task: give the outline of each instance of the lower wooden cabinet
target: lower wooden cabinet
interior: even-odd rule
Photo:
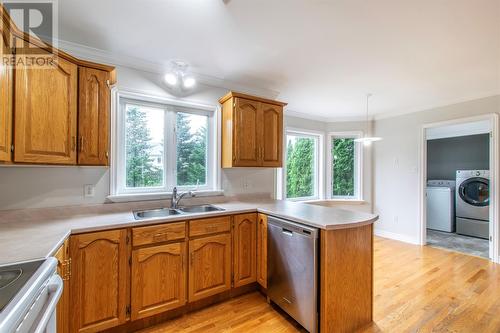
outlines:
[[[116,230],[74,235],[55,253],[59,261],[59,273],[65,281],[65,290],[58,306],[58,332],[99,332],[132,321],[162,313],[208,297],[216,295],[257,281],[265,288],[267,280],[267,217],[261,214],[251,213],[231,216],[226,216]]]
[[[191,302],[226,291],[231,289],[231,233],[222,234],[195,239],[189,241],[189,253],[190,257],[189,274],[189,301]]]
[[[71,277],[71,308],[70,319],[71,332],[97,332],[124,323],[127,317],[128,301],[129,260],[128,229],[120,229],[72,236],[70,240],[70,250],[72,262]]]
[[[63,281],[63,291],[57,306],[56,312],[57,322],[57,333],[65,333],[69,332],[69,321],[70,293],[69,289],[70,267],[69,244],[69,240],[66,240],[63,245],[59,248],[54,256],[58,261],[57,272],[61,277]]]
[[[187,251],[185,242],[181,242],[171,244],[161,245],[137,249],[132,252],[131,285],[131,319],[135,320],[156,314],[182,306],[186,303],[186,286],[187,282],[186,271],[186,261]]]
[[[267,288],[267,215],[259,213],[257,218],[258,222],[257,227],[257,281],[263,288]]]
[[[249,214],[234,215],[233,253],[234,263],[234,286],[239,287],[256,281],[256,247],[257,225],[257,214],[253,213]]]

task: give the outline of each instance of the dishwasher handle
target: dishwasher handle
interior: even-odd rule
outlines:
[[[281,229],[282,233],[288,236],[294,236],[294,234],[307,237],[314,238],[318,238],[319,230],[316,228],[304,225],[275,217],[269,216],[268,221],[268,225],[273,225]]]

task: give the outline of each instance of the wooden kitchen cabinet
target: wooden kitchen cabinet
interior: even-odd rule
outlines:
[[[131,295],[131,319],[135,320],[156,314],[182,306],[186,303],[187,299],[186,294],[186,284],[187,286],[186,270],[187,250],[185,241],[171,244],[161,245],[137,249],[132,252]]]
[[[222,155],[221,162],[223,168],[240,167],[282,167],[283,108],[285,103],[238,93],[230,92],[219,100],[222,107]]]
[[[262,161],[262,166],[267,167],[282,167],[283,123],[283,107],[277,105],[266,103],[261,103],[262,111],[262,121],[260,122],[262,127],[262,151],[261,155]]]
[[[189,302],[191,302],[226,291],[231,289],[231,233],[224,233],[216,235],[209,236],[189,241],[189,254],[190,258],[189,271]]]
[[[37,164],[90,165],[109,165],[110,97],[110,88],[116,81],[115,68],[111,66],[80,60],[65,52],[54,48],[43,41],[19,29],[11,19],[7,11],[0,6],[1,19],[5,23],[0,29],[0,50],[4,61],[0,65],[0,162]],[[7,60],[12,53],[14,58],[15,68],[6,65]]]
[[[257,258],[256,254],[257,222],[257,214],[253,213],[249,214],[234,215],[233,252],[234,268],[234,287],[239,287],[256,281]]]
[[[267,215],[259,213],[257,217],[257,281],[263,288],[267,288]]]
[[[79,99],[78,122],[78,165],[108,165],[109,155],[110,108],[110,87],[111,73],[107,71],[83,67],[79,67]]]
[[[119,325],[125,322],[128,314],[129,262],[130,251],[128,231],[124,229],[75,235],[70,238],[70,253],[72,262],[71,273],[71,332],[96,332]]]
[[[0,161],[5,162],[10,162],[12,159],[11,155],[12,135],[12,90],[13,86],[12,75],[12,69],[3,64],[0,64]],[[8,44],[7,37],[3,32],[0,36],[0,49],[2,57],[10,55],[10,51],[8,49]]]
[[[25,65],[26,60],[19,61],[15,69],[14,120],[14,162],[49,164],[76,164],[77,106],[78,65],[59,57],[55,63],[41,68],[34,66]],[[21,54],[15,57],[27,59],[31,54]],[[38,48],[36,52],[42,52]]]
[[[65,333],[69,332],[69,323],[70,305],[70,301],[69,294],[70,296],[69,284],[71,263],[70,259],[69,250],[69,242],[70,241],[66,240],[57,251],[54,256],[58,261],[57,272],[61,277],[63,281],[63,289],[62,294],[59,300],[56,311],[57,321],[57,333]]]

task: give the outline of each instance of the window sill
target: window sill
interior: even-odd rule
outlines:
[[[360,205],[367,204],[368,202],[364,200],[356,199],[318,199],[316,200],[312,200],[304,201],[304,202],[313,204],[318,203],[324,202],[333,203],[343,204],[354,205]]]
[[[160,192],[156,193],[134,193],[128,194],[110,195],[106,198],[110,201],[116,203],[126,202],[145,201],[159,200],[166,199],[170,199],[172,196],[172,192]],[[203,197],[220,196],[224,194],[224,190],[201,190],[199,191],[193,191],[197,197]]]

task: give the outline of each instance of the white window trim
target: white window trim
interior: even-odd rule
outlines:
[[[107,199],[115,202],[149,200],[162,199],[171,197],[171,189],[168,184],[173,184],[175,163],[168,163],[167,160],[176,160],[175,151],[166,151],[169,155],[165,160],[165,167],[164,174],[171,178],[166,180],[165,186],[156,188],[149,188],[145,191],[138,189],[129,189],[125,191],[120,179],[125,165],[123,161],[124,148],[118,144],[123,142],[123,113],[120,109],[123,103],[121,101],[129,100],[140,104],[163,108],[167,110],[172,108],[181,109],[185,108],[190,113],[208,115],[209,131],[208,157],[207,161],[208,169],[207,179],[209,183],[204,186],[179,186],[179,190],[196,190],[198,196],[220,195],[224,193],[221,189],[220,151],[216,148],[220,146],[220,132],[218,122],[218,107],[181,100],[177,100],[130,91],[119,90],[113,87],[111,105],[111,149],[110,172],[110,194]],[[175,126],[175,120],[172,112],[165,112],[165,143],[167,147],[167,140],[171,140],[171,144],[175,144],[175,132],[167,130]],[[168,133],[172,137],[167,137]]]
[[[326,198],[330,200],[347,201],[363,201],[364,194],[363,191],[363,154],[364,148],[362,143],[355,143],[355,158],[354,162],[356,170],[355,173],[355,196],[332,196],[332,180],[334,175],[332,173],[332,138],[358,138],[363,136],[363,131],[350,131],[348,132],[329,132],[327,136],[327,161],[326,165],[327,169],[326,174],[327,174],[326,189]]]
[[[309,130],[291,127],[287,127],[284,132],[283,149],[283,167],[277,170],[276,176],[277,182],[277,199],[282,199],[290,201],[305,201],[316,200],[324,198],[324,143],[324,133],[320,131]],[[288,134],[295,135],[299,135],[313,137],[317,139],[315,161],[316,165],[315,180],[315,192],[314,196],[294,198],[286,198],[286,178],[287,142],[286,138]]]

